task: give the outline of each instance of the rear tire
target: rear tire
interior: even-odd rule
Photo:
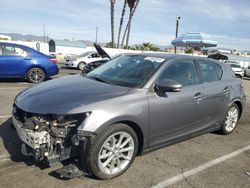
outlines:
[[[110,126],[105,129],[99,134],[96,137],[91,144],[89,150],[87,158],[87,162],[91,171],[93,175],[100,179],[110,179],[118,176],[124,173],[130,166],[133,162],[137,154],[138,150],[138,139],[136,134],[133,129],[125,124],[115,124]]]
[[[235,129],[237,125],[240,115],[240,113],[239,108],[237,104],[233,103],[229,108],[229,110],[228,110],[225,118],[221,127],[221,128],[220,132],[225,135],[231,134]]]
[[[42,69],[38,67],[33,67],[35,68],[30,68],[27,73],[26,76],[28,81],[32,83],[38,83],[42,82],[46,79],[46,75],[43,69]]]

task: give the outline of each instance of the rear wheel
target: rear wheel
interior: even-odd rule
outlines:
[[[128,126],[124,124],[116,124],[107,128],[98,135],[97,136],[91,145],[89,151],[88,160],[90,167],[90,169],[95,176],[100,179],[108,179],[116,177],[120,175],[126,171],[130,166],[133,162],[138,150],[138,141],[137,136],[133,129]]]
[[[40,68],[36,67],[29,69],[27,73],[27,78],[29,82],[33,83],[37,83],[41,82],[45,80],[46,76],[45,72]]]
[[[84,69],[86,65],[86,63],[84,62],[80,62],[78,65],[78,69],[83,70],[84,70]]]
[[[221,128],[221,132],[226,135],[231,133],[235,130],[237,123],[239,119],[239,109],[238,107],[235,103],[231,105],[227,113],[223,124]]]

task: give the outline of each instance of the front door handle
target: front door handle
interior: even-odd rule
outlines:
[[[204,97],[202,93],[198,92],[200,93],[196,93],[194,96],[195,101],[196,100],[200,100]]]

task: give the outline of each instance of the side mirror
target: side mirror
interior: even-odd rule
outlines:
[[[155,91],[158,92],[162,93],[169,92],[177,92],[181,91],[183,86],[178,82],[173,80],[167,79],[163,79],[165,80],[162,80],[156,83],[155,87]]]

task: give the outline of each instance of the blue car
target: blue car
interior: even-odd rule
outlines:
[[[29,47],[22,45],[10,43],[0,42],[0,78],[23,78],[27,80],[32,83],[37,83],[41,82],[54,75],[58,74],[59,70],[58,68],[56,59],[54,57],[46,55],[35,50]]]

